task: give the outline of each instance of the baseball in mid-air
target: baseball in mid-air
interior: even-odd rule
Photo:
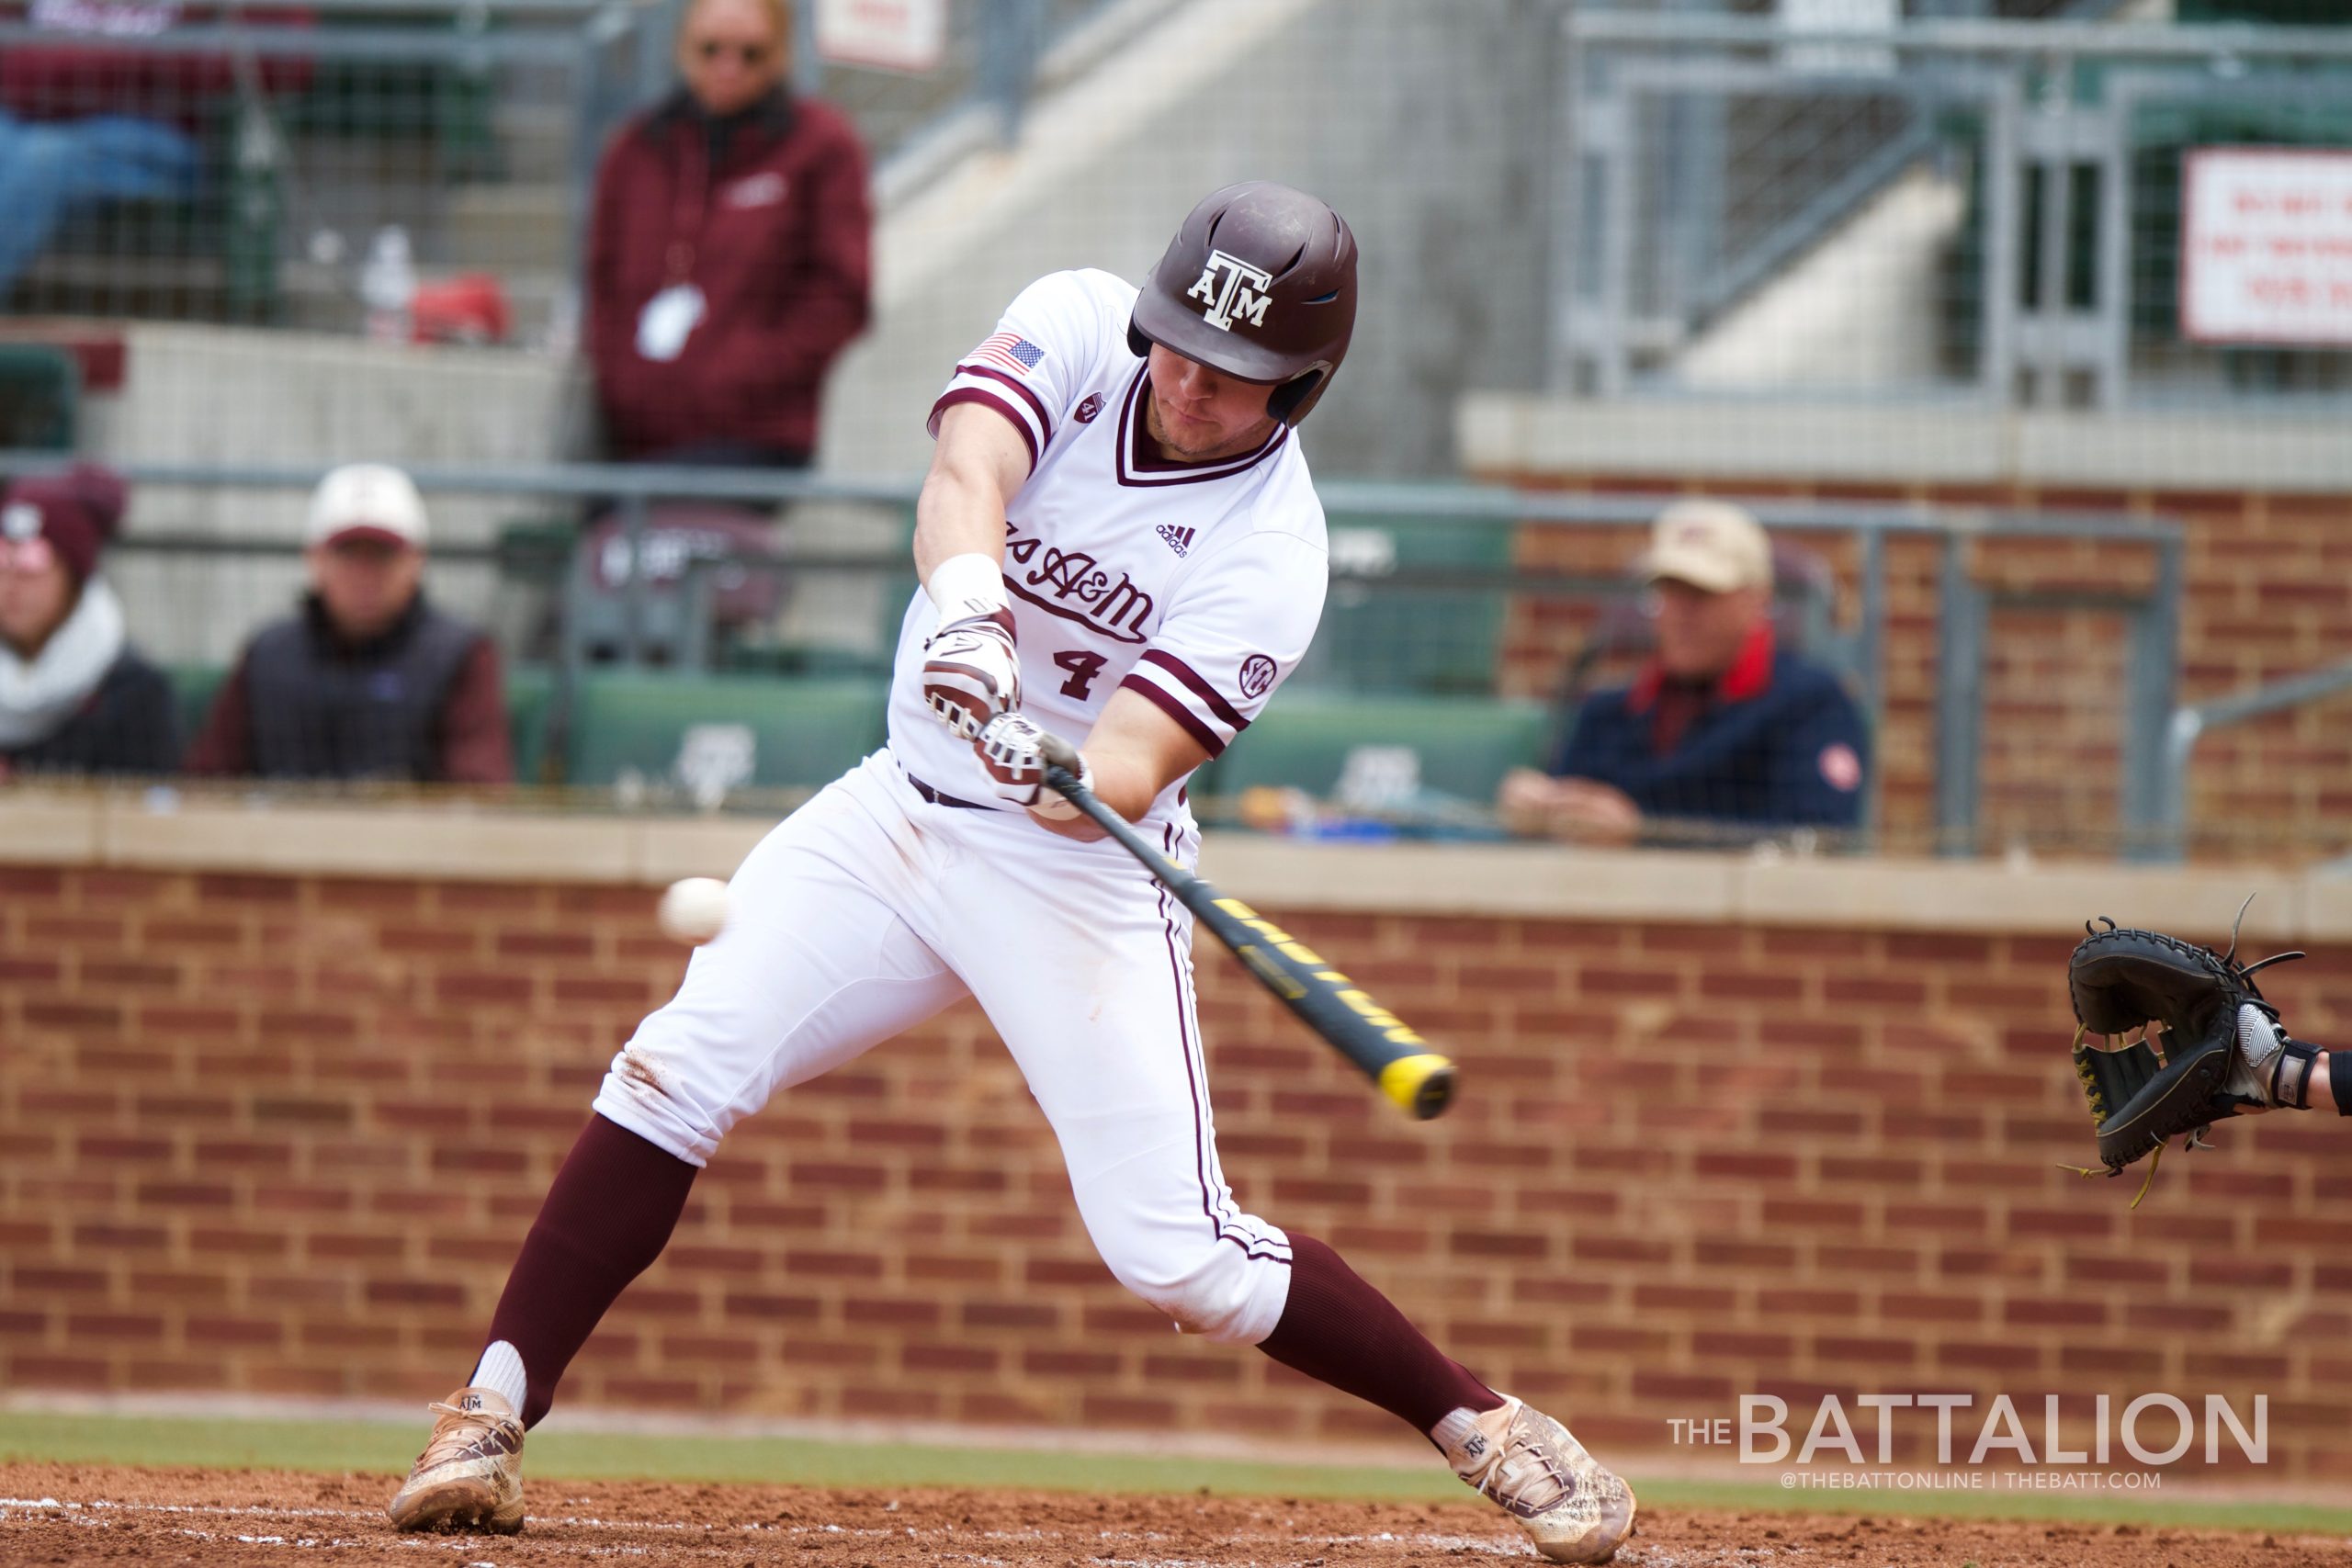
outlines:
[[[673,883],[661,897],[656,916],[659,929],[671,939],[689,944],[703,944],[717,936],[725,925],[729,908],[729,885],[722,880],[706,877],[691,877]]]

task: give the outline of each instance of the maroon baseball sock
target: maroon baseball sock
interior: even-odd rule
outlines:
[[[523,1422],[533,1426],[546,1415],[568,1365],[624,1288],[659,1257],[681,1215],[697,1168],[600,1116],[593,1116],[560,1169],[511,1272],[495,1312],[486,1343],[511,1342],[521,1356],[528,1383]]]
[[[1434,1346],[1385,1296],[1354,1272],[1329,1246],[1310,1236],[1289,1232],[1293,1260],[1288,1301],[1274,1330],[1259,1348],[1283,1364],[1391,1412],[1425,1436],[1455,1408],[1489,1411],[1505,1401]]]

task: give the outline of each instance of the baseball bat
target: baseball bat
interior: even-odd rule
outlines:
[[[1455,1086],[1455,1065],[1318,955],[1240,901],[1219,894],[1213,886],[1167,860],[1124,818],[1095,795],[1068,765],[1053,761],[1046,769],[1046,782],[1126,850],[1242,962],[1253,976],[1375,1084],[1389,1100],[1419,1120],[1433,1119],[1448,1107]],[[1077,762],[1077,753],[1052,737],[1068,761]]]

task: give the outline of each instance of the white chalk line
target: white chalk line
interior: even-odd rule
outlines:
[[[866,1540],[962,1538],[975,1542],[1069,1546],[1083,1542],[1147,1544],[1170,1539],[1165,1532],[1152,1529],[960,1529],[952,1524],[922,1530],[913,1526],[846,1527],[836,1524],[706,1523],[615,1520],[594,1516],[531,1516],[529,1523],[539,1528],[710,1536],[835,1536]],[[105,1527],[113,1514],[261,1519],[374,1520],[382,1517],[376,1510],[256,1505],[149,1504],[102,1499],[77,1501],[0,1497],[0,1525],[40,1517],[65,1517],[74,1523]],[[1238,1545],[1261,1544],[1289,1548],[1396,1544],[1426,1551],[1498,1556],[1533,1556],[1532,1545],[1510,1540],[1438,1532],[1317,1534],[1261,1531],[1238,1531],[1220,1537]],[[181,1527],[173,1532],[198,1539],[311,1549],[401,1547],[415,1550],[479,1550],[479,1540],[410,1535],[357,1538],[233,1534]],[[1095,1555],[1089,1560],[1108,1568],[1136,1568],[1147,1562],[1160,1568],[1238,1568],[1228,1559],[1201,1560]],[[941,1552],[941,1559],[1001,1568],[1001,1561],[979,1552]],[[647,1549],[616,1546],[582,1548],[591,1555],[642,1555]]]
[[[1249,1544],[1279,1548],[1272,1561],[1289,1568],[1302,1549],[1388,1544],[1450,1554],[1525,1558],[1536,1555],[1529,1544],[1494,1538],[1432,1533],[1303,1534],[1255,1531],[1224,1537],[1238,1546]],[[104,1529],[114,1514],[260,1516],[296,1518],[374,1518],[369,1510],[205,1505],[168,1505],[0,1498],[0,1526],[10,1522],[13,1510]],[[910,1526],[888,1528],[765,1524],[750,1520],[730,1525],[654,1521],[637,1523],[591,1517],[533,1518],[541,1527],[719,1535],[840,1536],[846,1539],[948,1537],[959,1533],[954,1525],[923,1531]],[[483,1550],[481,1540],[413,1535],[352,1537],[262,1535],[176,1526],[169,1533],[199,1541],[279,1546],[294,1550],[404,1551],[465,1552]],[[1634,1542],[1618,1559],[1631,1568],[1753,1568],[1781,1556],[1806,1556],[1804,1547],[1725,1549],[1697,1553],[1647,1549]],[[1161,1531],[1099,1529],[1091,1532],[1034,1529],[1025,1530],[969,1530],[959,1532],[980,1541],[1039,1546],[1074,1544],[1074,1538],[1104,1542],[1165,1540]],[[1225,1556],[1204,1559],[1097,1553],[1084,1559],[1098,1568],[1260,1568],[1254,1556],[1242,1563]],[[650,1556],[649,1546],[565,1543],[560,1550],[592,1560]],[[1007,1561],[983,1552],[933,1550],[931,1560],[978,1568],[1011,1568]],[[732,1558],[741,1548],[715,1540],[695,1555]],[[495,1561],[474,1561],[462,1568],[496,1568]],[[529,1551],[554,1543],[532,1540],[516,1544]]]

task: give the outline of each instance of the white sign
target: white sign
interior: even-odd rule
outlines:
[[[2266,148],[2192,149],[2184,158],[2179,311],[2184,336],[2196,342],[2287,344],[2352,344],[2352,152]]]
[[[916,73],[931,73],[940,65],[945,42],[947,0],[817,0],[814,17],[818,53],[828,62]]]

